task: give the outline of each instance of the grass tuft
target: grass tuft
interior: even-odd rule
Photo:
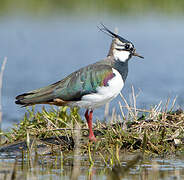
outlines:
[[[119,101],[121,113],[121,115],[114,114],[110,121],[102,123],[97,121],[97,122],[94,126],[94,134],[97,136],[98,142],[88,144],[88,130],[87,123],[81,119],[78,108],[69,109],[69,107],[61,107],[57,109],[53,108],[46,110],[43,106],[41,112],[35,112],[35,108],[33,105],[32,109],[28,109],[20,123],[15,125],[9,132],[3,132],[4,140],[0,152],[8,148],[9,150],[19,147],[18,149],[23,148],[23,150],[33,151],[35,145],[38,149],[42,145],[46,149],[45,153],[69,152],[73,153],[75,148],[80,149],[80,154],[86,155],[87,154],[89,158],[89,164],[94,164],[95,160],[94,156],[98,155],[104,163],[104,165],[113,167],[113,164],[120,164],[121,160],[120,155],[123,152],[136,152],[141,153],[144,155],[164,155],[180,153],[184,153],[184,145],[183,147],[184,139],[184,112],[180,109],[173,111],[173,102],[171,109],[168,108],[170,99],[164,104],[161,102],[147,110],[138,109],[136,106],[136,99],[137,97],[134,93],[134,89],[132,96],[132,106],[128,103],[122,95],[121,95],[125,105],[123,107]],[[75,134],[80,131],[80,136]],[[76,141],[76,136],[81,138]]]

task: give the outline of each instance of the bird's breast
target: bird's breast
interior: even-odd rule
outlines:
[[[117,70],[113,68],[113,72],[115,75],[113,78],[108,81],[108,86],[104,86],[100,87],[97,88],[97,94],[103,95],[105,99],[106,98],[111,97],[115,97],[119,94],[122,89],[124,85],[124,82],[121,75]]]

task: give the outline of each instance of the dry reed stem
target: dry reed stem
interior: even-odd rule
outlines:
[[[137,108],[136,111],[150,113],[152,113],[152,117],[156,116],[154,115],[157,114],[156,117],[158,114],[159,113],[164,113],[160,110],[158,110],[161,104],[159,102],[159,104],[155,106],[156,107],[150,110],[141,109]],[[166,113],[164,114],[167,116],[176,117],[180,117],[180,115],[174,115]],[[122,106],[120,102],[120,105],[119,105],[121,109],[126,108],[128,107],[126,106]],[[134,110],[135,108],[134,107],[130,107],[129,105],[129,109]]]
[[[105,105],[104,116],[104,120],[107,121],[109,116],[109,103],[106,103]]]
[[[5,67],[7,61],[7,57],[5,57],[2,64],[0,74],[0,132],[2,128],[2,87],[3,75]],[[0,143],[1,141],[1,135],[0,137]]]
[[[129,113],[132,117],[134,117],[135,120],[136,118],[132,110],[132,107],[131,109],[128,103],[122,94],[120,92],[120,95],[124,102],[126,106],[124,107],[126,107],[128,111],[127,118],[125,119],[129,119],[128,118]]]
[[[133,100],[132,105],[134,108],[134,113],[137,118],[138,113],[136,109],[137,109],[136,106],[136,99],[138,95],[139,94],[135,95],[135,91],[133,86],[131,87],[132,89],[132,98]]]
[[[81,140],[80,125],[77,123],[76,123],[74,132],[75,146],[74,153],[74,157],[73,168],[71,176],[71,180],[77,180],[80,174],[80,159],[79,161],[80,155],[80,138]]]

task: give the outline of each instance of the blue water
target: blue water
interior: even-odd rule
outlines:
[[[77,165],[73,160],[74,156],[69,155],[64,157],[64,162],[62,166],[60,164],[60,158],[53,156],[46,156],[45,154],[44,159],[40,160],[40,157],[33,162],[33,159],[29,159],[33,164],[30,169],[27,158],[26,157],[24,163],[22,163],[22,158],[18,159],[16,171],[16,177],[29,177],[26,179],[59,179],[70,179],[73,172],[73,167],[76,167],[79,173],[78,179],[82,180],[83,179],[95,179],[99,180],[104,179],[112,179],[111,174],[111,168],[107,166],[100,160],[96,160],[92,166],[89,166],[89,162],[88,156],[79,157],[81,156],[75,156],[75,159],[78,159]],[[183,170],[184,170],[183,157],[174,157],[170,158],[168,157],[163,159],[161,158],[149,158],[151,159],[146,158],[141,162],[139,162],[132,167],[124,173],[122,179],[130,180],[135,179],[146,179],[150,180],[154,179],[163,180],[167,180],[183,179],[184,175]],[[10,177],[11,177],[13,169],[15,165],[15,156],[6,156],[6,154],[1,154],[0,159],[0,169],[1,167],[0,175],[1,179],[4,179],[6,173],[6,177]],[[127,154],[123,154],[121,157],[121,166],[125,167],[132,158],[136,156],[135,153],[133,155]],[[74,165],[71,168],[71,164]],[[5,179],[11,179],[7,178]]]
[[[3,109],[3,128],[11,127],[13,123],[18,122],[26,110],[14,104],[14,100],[15,96],[21,93],[45,86],[55,82],[63,78],[72,72],[82,67],[95,62],[106,57],[111,42],[111,38],[99,31],[97,26],[102,21],[95,17],[87,18],[83,17],[77,18],[73,16],[68,17],[59,16],[55,16],[51,18],[47,18],[15,17],[0,18],[0,63],[5,55],[9,58],[4,72],[3,85],[3,95],[2,99]],[[140,91],[137,101],[137,106],[141,108],[149,108],[151,104],[158,104],[161,100],[165,103],[168,97],[172,100],[177,96],[176,106],[183,107],[184,103],[183,87],[184,77],[183,73],[184,61],[184,55],[183,46],[184,38],[183,33],[184,25],[182,17],[161,17],[157,15],[145,17],[124,17],[120,18],[112,17],[102,20],[111,30],[118,26],[119,34],[133,42],[138,51],[146,59],[133,58],[129,64],[129,74],[124,88],[122,92],[128,99],[131,93],[131,86],[134,86],[136,93]],[[96,117],[103,118],[103,108],[96,111]],[[121,99],[119,97],[111,103],[111,107],[116,106]]]

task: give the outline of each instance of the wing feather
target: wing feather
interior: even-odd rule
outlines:
[[[96,63],[83,68],[71,74],[62,80],[48,86],[22,94],[16,97],[16,104],[20,104],[26,106],[32,105],[35,104],[46,104],[65,105],[68,103],[66,102],[76,101],[80,100],[84,95],[92,93],[96,93],[97,87],[102,86],[108,86],[108,81],[113,78],[116,74],[113,74],[112,67],[109,65],[100,63]]]

